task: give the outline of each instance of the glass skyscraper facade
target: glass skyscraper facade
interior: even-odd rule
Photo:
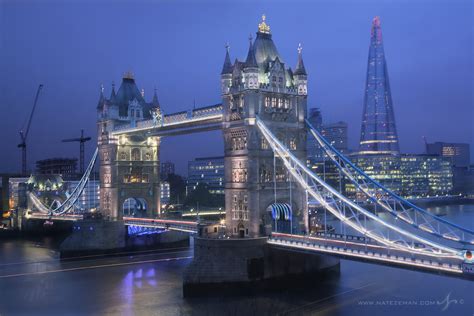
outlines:
[[[364,102],[359,150],[360,154],[364,155],[371,154],[399,154],[399,146],[396,128],[392,98],[390,88],[389,79],[383,44],[381,25],[379,17],[374,17],[372,25],[368,61]]]
[[[188,173],[187,186],[186,190],[188,194],[194,190],[199,184],[203,184],[207,185],[211,194],[224,194],[224,157],[206,157],[204,158],[197,158],[194,160],[188,162]]]
[[[418,198],[431,197],[439,195],[444,195],[452,193],[453,187],[453,172],[449,159],[433,155],[420,155],[405,154],[401,155],[375,155],[355,156],[351,160],[368,175],[392,191],[406,198]],[[366,198],[365,195],[358,196],[355,186],[351,183],[347,181],[345,189],[347,194],[355,198]]]

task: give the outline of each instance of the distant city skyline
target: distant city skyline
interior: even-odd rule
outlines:
[[[133,71],[139,89],[144,88],[146,100],[151,100],[155,86],[164,113],[191,109],[195,99],[197,107],[221,102],[219,76],[225,52],[224,44],[229,41],[231,60],[244,56],[248,48],[245,39],[249,33],[254,34],[262,13],[266,13],[274,40],[287,66],[294,68],[297,58],[297,45],[302,42],[308,79],[309,107],[320,107],[325,122],[347,121],[349,126],[349,148],[356,149],[359,140],[371,22],[374,16],[380,16],[383,25],[385,53],[388,61],[393,99],[401,152],[424,152],[423,135],[431,142],[439,141],[471,144],[471,157],[474,157],[473,103],[472,88],[473,77],[471,1],[421,1],[366,1],[357,5],[349,1],[302,2],[290,7],[282,2],[206,3],[213,4],[203,11],[204,3],[120,2],[112,7],[108,1],[73,3],[14,1],[1,2],[0,68],[3,75],[0,79],[0,115],[3,119],[0,129],[3,138],[0,172],[16,172],[20,170],[19,130],[29,114],[38,84],[43,83],[44,87],[32,125],[28,143],[28,166],[32,171],[36,160],[54,157],[79,157],[79,145],[61,144],[61,139],[75,137],[83,128],[87,136],[96,137],[96,109],[101,83],[105,85],[105,95],[110,95],[112,81],[118,86],[125,71]],[[161,161],[175,161],[177,173],[186,174],[187,162],[197,157],[222,155],[223,150],[221,131],[163,139]],[[86,144],[86,161],[91,157],[94,146],[93,141]],[[198,145],[205,139],[207,146]]]

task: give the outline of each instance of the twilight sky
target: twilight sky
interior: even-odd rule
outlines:
[[[61,143],[62,138],[78,137],[81,129],[94,138],[87,146],[87,161],[92,154],[96,134],[96,108],[101,82],[109,96],[113,80],[119,86],[123,72],[130,70],[134,73],[138,87],[145,89],[146,98],[150,100],[156,85],[160,102],[165,113],[190,109],[195,99],[197,106],[220,103],[219,76],[224,58],[226,41],[230,43],[231,58],[244,60],[247,52],[249,33],[255,34],[262,13],[266,14],[278,50],[286,63],[295,68],[298,43],[302,42],[304,60],[309,76],[309,92],[308,105],[321,107],[325,123],[343,120],[349,123],[349,140],[352,148],[356,148],[360,130],[371,21],[376,14],[381,17],[386,57],[388,64],[397,125],[402,152],[419,153],[423,151],[422,135],[430,141],[467,142],[471,144],[471,157],[474,157],[473,43],[474,39],[473,5],[471,0],[407,0],[231,1],[110,1],[50,1],[0,0],[0,172],[15,172],[20,170],[19,131],[29,115],[38,83],[44,84],[28,140],[28,163],[32,169],[36,160],[53,157],[77,157],[79,149],[77,143]],[[179,173],[186,174],[187,162],[195,157],[223,154],[221,132],[207,133],[168,138],[162,142],[161,159],[175,161]]]

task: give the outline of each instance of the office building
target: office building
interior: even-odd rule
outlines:
[[[175,164],[172,162],[168,161],[166,162],[162,162],[160,168],[160,174],[161,180],[167,180],[169,175],[171,174],[175,174]]]
[[[415,198],[426,197],[450,194],[453,189],[453,174],[449,159],[434,155],[401,155],[401,172],[402,178],[400,192],[401,195],[409,198]]]
[[[430,155],[438,155],[444,157],[449,158],[451,162],[454,167],[460,167],[465,168],[469,167],[470,163],[470,145],[467,143],[456,143],[438,142],[433,143],[426,143],[426,153]]]
[[[170,183],[165,181],[161,181],[163,182],[160,182],[160,194],[161,206],[164,207],[170,203]]]
[[[65,180],[74,180],[77,176],[77,158],[51,158],[49,159],[40,160],[36,161],[36,175],[59,175]]]
[[[341,121],[329,124],[323,124],[321,129],[321,133],[324,138],[329,141],[331,145],[337,149],[340,153],[346,154],[349,152],[348,147],[348,123]]]
[[[399,146],[397,132],[395,122],[394,112],[389,80],[387,63],[386,63],[382,37],[381,23],[379,17],[375,17],[372,24],[366,80],[366,84],[364,96],[364,102],[359,151],[360,155],[377,154],[399,154]]]
[[[203,158],[197,158],[193,161],[189,161],[188,166],[188,173],[187,186],[186,190],[188,194],[194,190],[200,184],[204,184],[208,186],[210,193],[215,194],[224,194],[224,157],[205,157]]]

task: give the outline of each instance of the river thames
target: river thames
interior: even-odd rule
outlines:
[[[111,257],[96,257],[62,261],[58,259],[57,242],[49,238],[34,239],[12,239],[0,241],[0,315],[199,315],[377,315],[474,315],[474,282],[456,278],[356,262],[341,260],[341,276],[324,279],[310,287],[281,289],[253,295],[209,296],[189,299],[182,297],[182,281],[183,271],[192,258],[192,250],[188,247],[168,249],[152,252],[143,252]],[[432,212],[472,229],[474,228],[474,205],[449,205],[427,208]]]

